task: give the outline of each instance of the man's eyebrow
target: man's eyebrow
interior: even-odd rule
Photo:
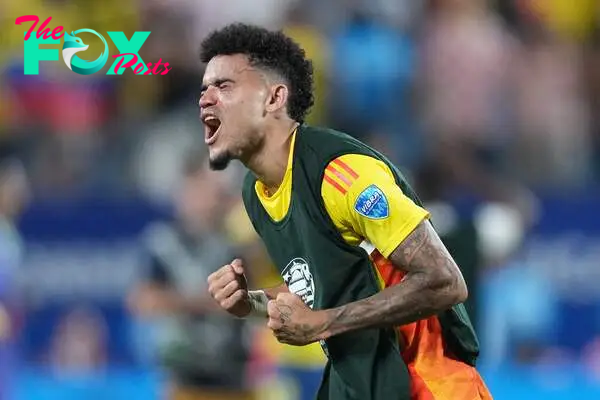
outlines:
[[[234,79],[228,78],[218,78],[213,81],[214,82],[203,83],[201,87],[201,91],[203,92],[203,91],[207,90],[210,85],[217,86],[218,86],[224,83],[235,83]]]

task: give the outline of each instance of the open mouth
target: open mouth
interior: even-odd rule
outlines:
[[[220,119],[213,115],[209,115],[203,118],[203,122],[205,126],[205,144],[209,145],[213,144],[216,140],[216,139],[221,123]]]

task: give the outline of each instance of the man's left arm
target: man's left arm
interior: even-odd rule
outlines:
[[[428,220],[423,220],[397,247],[389,257],[394,266],[406,273],[401,283],[387,288],[375,295],[337,308],[323,311],[324,324],[320,339],[324,339],[345,332],[364,328],[403,325],[432,316],[466,300],[467,296],[467,288],[459,269]]]
[[[395,267],[404,273],[403,280],[368,298],[360,300],[332,309],[316,311],[309,310],[298,297],[290,293],[280,295],[269,304],[269,325],[280,341],[292,344],[304,344],[323,339],[349,331],[366,328],[404,325],[439,313],[466,299],[467,289],[460,270],[428,220],[428,213],[405,195],[397,184],[389,167],[379,161],[366,156],[348,155],[339,160],[337,164],[331,164],[326,173],[334,173],[329,177],[334,179],[347,170],[347,175],[334,186],[324,183],[324,199],[329,212],[339,229],[346,227],[373,247]]]
[[[332,309],[313,311],[308,308],[299,297],[291,293],[280,294],[275,300],[271,300],[268,304],[269,327],[280,342],[295,345],[303,345],[351,331],[368,328],[397,326],[417,321],[439,313],[457,304],[465,301],[467,297],[467,288],[460,271],[428,220],[423,220],[388,257],[395,267],[405,272],[403,280],[399,283],[384,289],[373,296]]]

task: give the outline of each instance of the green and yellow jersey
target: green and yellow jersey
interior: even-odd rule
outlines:
[[[429,217],[429,213],[405,194],[397,183],[394,174],[388,165],[380,159],[364,154],[345,153],[335,158],[328,163],[322,176],[320,195],[328,216],[347,245],[362,247],[369,255],[371,265],[379,284],[379,290],[401,283],[404,274],[387,259],[394,250],[421,222]],[[437,315],[411,324],[400,326],[396,329],[399,348],[411,378],[411,399],[491,399],[489,393],[475,368],[449,354],[442,333],[442,325]],[[293,161],[296,132],[292,140],[287,169],[282,183],[275,193],[269,196],[263,184],[257,180],[254,185],[256,195],[271,219],[276,222],[282,222],[288,214],[292,201]],[[386,209],[369,208],[369,197],[381,192],[386,200]]]

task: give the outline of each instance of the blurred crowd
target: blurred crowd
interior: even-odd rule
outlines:
[[[0,123],[3,141],[12,141],[28,159],[35,187],[41,195],[69,196],[98,191],[117,194],[140,190],[159,197],[170,189],[164,182],[177,170],[171,157],[197,138],[197,127],[192,120],[202,69],[198,59],[198,42],[210,31],[231,21],[244,21],[284,29],[303,45],[315,64],[317,101],[310,122],[332,125],[375,143],[411,172],[432,161],[450,168],[454,179],[462,185],[492,190],[489,177],[497,175],[540,187],[563,189],[598,183],[598,119],[594,111],[599,99],[597,5],[594,0],[582,0],[572,4],[558,0],[487,1],[481,0],[378,1],[374,2],[339,0],[326,3],[307,0],[262,0],[258,3],[198,1],[90,2],[71,0],[27,0],[2,4],[2,111]],[[92,75],[77,76],[57,62],[43,62],[40,75],[23,77],[22,30],[14,26],[15,17],[28,14],[47,16],[71,30],[91,26],[100,31],[152,31],[140,53],[145,60],[169,62],[174,69],[165,76],[148,77]],[[153,149],[161,147],[159,160]]]
[[[138,358],[168,366],[174,377],[171,382],[181,399],[192,398],[182,387],[238,388],[233,396],[243,396],[249,372],[254,386],[270,388],[259,398],[283,398],[279,390],[290,392],[285,377],[302,380],[309,393],[324,359],[318,348],[296,349],[279,346],[260,325],[224,318],[205,295],[205,279],[212,270],[240,255],[249,266],[251,286],[275,285],[279,280],[246,218],[240,200],[241,165],[219,173],[207,170],[197,104],[203,68],[198,59],[199,43],[207,33],[232,21],[248,22],[284,30],[302,45],[314,63],[316,102],[307,122],[344,130],[378,148],[402,168],[432,214],[433,222],[463,269],[471,294],[468,306],[481,334],[482,360],[490,366],[510,362],[540,362],[570,358],[600,366],[600,307],[594,308],[598,322],[580,346],[586,350],[569,355],[552,341],[557,334],[556,291],[550,266],[533,266],[522,253],[525,242],[541,217],[537,196],[542,192],[564,197],[600,189],[600,4],[595,0],[338,0],[330,1],[308,0],[105,0],[3,0],[0,4],[0,231],[0,300],[23,297],[10,295],[14,273],[28,258],[16,230],[20,208],[31,202],[60,202],[91,198],[107,201],[140,199],[164,211],[167,217],[150,221],[140,233],[140,252],[121,299],[138,327],[134,339]],[[168,61],[173,70],[162,76],[107,75],[103,72],[88,76],[75,75],[60,62],[41,62],[40,75],[23,75],[23,27],[14,26],[16,17],[29,14],[53,18],[52,26],[62,25],[70,31],[85,28],[105,31],[151,31],[151,35],[139,52],[145,62]],[[46,358],[60,366],[104,365],[105,327],[93,308],[77,307],[63,318]],[[13,359],[8,345],[1,347],[2,360]],[[477,204],[466,217],[459,204]],[[0,309],[0,338],[4,327],[4,307]]]

